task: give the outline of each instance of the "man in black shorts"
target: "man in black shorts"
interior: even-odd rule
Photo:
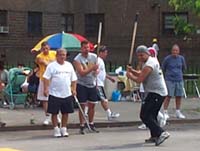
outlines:
[[[78,76],[77,85],[77,96],[83,110],[85,110],[85,106],[88,105],[88,115],[89,123],[91,128],[94,132],[98,132],[95,127],[94,124],[95,104],[98,102],[97,93],[95,81],[96,74],[98,67],[97,63],[96,65],[97,60],[97,56],[94,54],[89,52],[90,48],[88,41],[83,41],[81,44],[81,53],[80,53],[75,57],[74,61],[74,65],[77,72],[77,78]],[[81,112],[79,110],[80,129],[80,134],[85,134],[84,130],[85,126],[85,123],[84,118]]]
[[[52,123],[54,127],[54,136],[57,137],[62,137],[60,136],[68,137],[67,126],[68,117],[68,113],[72,113],[74,112],[74,108],[73,103],[74,99],[73,95],[76,95],[76,83],[77,77],[73,67],[72,64],[66,61],[66,55],[67,53],[65,49],[58,49],[56,55],[56,61],[50,63],[47,67],[45,72],[43,76],[44,78],[44,96],[48,96],[49,94],[48,105],[48,113],[52,113]],[[58,127],[58,123],[57,116],[60,110],[62,114],[62,119],[61,128]]]

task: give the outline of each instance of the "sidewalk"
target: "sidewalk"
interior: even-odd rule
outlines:
[[[27,130],[48,129],[52,127],[50,126],[43,126],[42,124],[45,117],[42,108],[26,108],[26,109],[22,106],[15,106],[17,107],[13,110],[8,109],[10,108],[0,108],[0,114],[2,121],[6,122],[6,127],[2,128],[0,128],[0,131],[17,130]],[[107,120],[106,113],[102,108],[99,102],[96,107],[95,122],[97,127],[105,127],[122,126],[126,126],[139,125],[141,122],[139,117],[140,105],[142,105],[138,102],[129,102],[125,101],[121,102],[111,102],[110,100],[109,104],[110,108],[115,112],[119,112],[120,113],[120,117],[114,120],[110,121]],[[188,99],[183,99],[182,104],[182,111],[183,113],[186,117],[186,119],[182,120],[175,118],[175,102],[172,98],[169,108],[169,112],[170,118],[169,122],[172,123],[181,123],[196,122],[200,122],[200,99],[198,98],[186,98]],[[75,113],[69,115],[69,128],[76,128],[79,126],[78,113],[76,109]],[[33,115],[35,120],[35,124],[31,124],[30,121],[32,115]]]

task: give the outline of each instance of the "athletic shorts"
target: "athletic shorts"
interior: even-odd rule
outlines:
[[[44,96],[44,84],[43,80],[40,79],[39,83],[37,96],[37,100],[44,101],[48,101],[48,97]]]
[[[104,87],[100,86],[97,87],[97,92],[98,100],[103,101],[107,101],[107,99],[104,89]]]
[[[74,98],[75,97],[71,96],[64,98],[60,98],[53,96],[49,95],[48,106],[48,108],[47,112],[53,114],[58,114],[60,110],[62,114],[69,113],[73,113],[74,111]]]
[[[79,84],[77,84],[77,97],[80,103],[80,104],[84,104],[88,102],[87,101],[91,103],[96,103],[98,102],[97,91],[96,87],[95,86],[91,88],[86,87]]]
[[[166,85],[168,90],[168,96],[172,96],[170,97],[177,96],[183,96],[184,94],[184,90],[183,92],[184,85],[183,81],[180,82],[166,81]]]

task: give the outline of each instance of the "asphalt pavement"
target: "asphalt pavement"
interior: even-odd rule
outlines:
[[[6,126],[0,128],[0,131],[7,131],[28,130],[32,130],[51,129],[52,127],[51,125],[47,126],[43,126],[43,121],[45,118],[44,113],[41,107],[31,108],[26,108],[22,105],[18,105],[12,110],[7,106],[3,107],[5,108],[0,108],[0,113],[1,121],[6,122]],[[112,111],[120,113],[120,117],[112,120],[108,120],[105,112],[99,102],[96,106],[95,123],[96,127],[110,127],[139,125],[141,122],[139,116],[141,102],[126,101],[122,101],[116,102],[109,101],[109,105]],[[171,100],[168,112],[170,116],[169,123],[183,123],[200,122],[200,98],[188,98],[182,100],[182,112],[186,117],[186,119],[177,119],[175,116],[175,103],[174,99]],[[78,128],[79,126],[78,111],[77,113],[77,109],[74,113],[69,115],[69,121],[68,128]],[[34,120],[34,125],[31,121],[32,117]]]

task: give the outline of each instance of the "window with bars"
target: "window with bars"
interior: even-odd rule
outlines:
[[[61,22],[62,30],[65,32],[69,32],[70,33],[74,32],[74,15],[72,14],[62,14]]]
[[[163,18],[163,24],[162,22],[163,26],[162,30],[165,35],[166,34],[174,34],[174,28],[175,30],[174,21],[174,17],[177,16],[179,17],[187,22],[188,22],[188,13],[186,12],[166,12],[162,14]]]
[[[0,10],[0,26],[7,26],[8,24],[7,18],[8,12],[5,10]]]
[[[104,25],[104,14],[85,14],[85,35],[88,37],[96,37],[98,34],[99,22],[102,22],[102,25]],[[101,28],[103,29],[105,28]],[[102,31],[103,34],[103,30]]]
[[[40,12],[28,12],[28,33],[32,35],[42,35],[42,13]]]

